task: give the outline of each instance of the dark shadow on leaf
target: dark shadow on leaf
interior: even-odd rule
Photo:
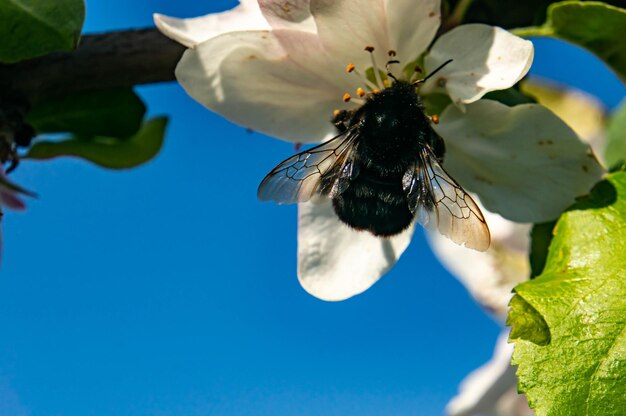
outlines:
[[[617,191],[612,183],[606,179],[596,184],[588,195],[580,197],[574,205],[566,210],[567,211],[594,209],[604,208],[614,204],[617,200]]]
[[[531,231],[531,245],[529,258],[531,267],[531,274],[530,278],[532,279],[538,276],[543,272],[548,254],[548,250],[554,235],[553,232],[556,224],[556,220],[548,222],[536,224],[535,223]]]

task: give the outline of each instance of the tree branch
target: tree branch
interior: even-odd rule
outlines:
[[[167,38],[153,28],[152,29],[132,30],[83,36],[77,50],[70,53],[56,53],[11,65],[0,65],[0,87],[4,90],[20,96],[32,105],[51,97],[68,95],[74,93],[114,87],[130,87],[141,84],[162,82],[174,80],[174,68],[186,48]]]

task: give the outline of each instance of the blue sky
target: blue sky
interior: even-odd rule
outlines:
[[[292,146],[240,128],[203,109],[173,83],[138,88],[152,115],[169,115],[170,123],[164,148],[154,161],[133,171],[111,172],[78,160],[62,159],[44,163],[23,162],[13,179],[39,194],[24,213],[6,213],[3,225],[4,247],[0,286],[0,416],[177,415],[439,415],[464,376],[489,358],[500,328],[474,302],[460,284],[434,258],[419,231],[397,266],[369,291],[345,302],[325,303],[303,292],[296,279],[296,208],[257,202],[256,186],[270,168],[292,152]],[[537,41],[534,75],[570,83],[598,96],[610,108],[624,96],[624,88],[606,68],[583,51],[548,40]],[[86,32],[152,26],[151,12],[190,17],[227,8],[235,2],[183,0],[87,0]]]

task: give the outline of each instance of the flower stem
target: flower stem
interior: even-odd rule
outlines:
[[[167,38],[155,29],[141,29],[82,36],[78,49],[69,53],[55,53],[10,65],[0,64],[0,90],[4,93],[9,91],[14,95],[19,95],[31,105],[59,95],[65,96],[72,93],[111,88],[130,87],[141,84],[171,81],[175,79],[174,68],[186,48]]]

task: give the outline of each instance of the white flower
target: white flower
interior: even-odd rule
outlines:
[[[454,244],[436,233],[429,233],[428,238],[434,252],[445,267],[462,282],[475,299],[502,323],[506,317],[513,288],[518,284],[529,279],[530,273],[529,253],[531,224],[515,223],[482,209],[491,229],[492,243],[488,251],[479,253]],[[449,402],[447,409],[451,416],[512,416],[533,415],[524,396],[517,393],[515,370],[510,364],[513,346],[505,344],[507,336],[505,332],[499,339],[492,360],[466,377],[462,383],[459,394]],[[604,125],[604,110],[597,100],[576,90],[560,88],[545,82],[531,81],[523,84],[521,89],[537,98],[539,102],[557,114],[574,129],[585,142],[590,143],[599,155],[603,154],[605,142]]]
[[[508,304],[512,294],[512,289],[519,283],[528,280],[530,273],[529,257],[531,221],[512,222],[483,208],[482,211],[490,227],[492,243],[488,251],[478,252],[454,244],[437,233],[428,233],[428,239],[435,254],[446,268],[463,283],[475,299],[498,319],[503,322],[506,317]],[[576,90],[560,88],[545,82],[530,81],[523,84],[523,90],[537,98],[539,102],[561,117],[579,136],[584,141],[590,144],[599,155],[603,154],[605,142],[604,127],[604,110],[597,100]],[[530,186],[528,191],[535,192],[535,186]]]
[[[513,346],[507,343],[508,332],[504,331],[499,338],[492,359],[487,363],[467,376],[461,384],[459,394],[448,403],[446,410],[450,416],[530,416],[535,413],[529,408],[525,395],[518,395],[515,387],[517,380],[515,373],[515,368],[510,365]]]
[[[459,246],[437,233],[433,232],[427,233],[429,243],[434,252],[449,272],[460,280],[478,303],[484,307],[497,318],[503,322],[506,317],[509,301],[512,295],[512,289],[518,284],[529,279],[530,273],[530,265],[528,260],[530,241],[529,236],[531,225],[515,223],[507,220],[498,215],[482,209],[490,228],[492,240],[489,249],[484,252],[479,252]]]
[[[393,67],[397,77],[412,76],[401,67],[413,63],[423,55],[435,37],[441,21],[439,0],[261,0],[245,2],[229,12],[193,19],[175,19],[155,14],[156,25],[167,35],[189,47],[177,67],[176,74],[180,83],[191,96],[212,110],[245,127],[293,142],[320,142],[337,133],[329,121],[335,108],[355,108],[359,101],[341,102],[345,92],[353,94],[371,81],[345,71],[346,64],[353,64],[363,74],[374,65],[370,56],[363,51],[365,46],[374,46],[373,58],[381,65],[388,60],[388,51],[394,50],[401,64]],[[539,105],[526,105],[510,108],[494,101],[480,100],[487,92],[512,86],[526,74],[533,57],[532,44],[501,29],[484,25],[459,26],[437,39],[423,59],[426,75],[449,59],[455,60],[420,88],[423,93],[446,93],[453,103],[442,113],[436,130],[442,135],[448,148],[444,165],[450,174],[468,190],[478,194],[487,208],[518,221],[534,222],[552,219],[577,196],[586,192],[601,174],[601,169],[572,131],[549,111]],[[384,240],[350,229],[338,220],[328,202],[320,204],[305,203],[299,207],[298,274],[302,286],[313,295],[326,300],[342,300],[366,290],[392,266],[410,242],[412,227],[400,235]]]
[[[428,232],[428,239],[434,252],[447,269],[462,282],[475,299],[502,323],[506,317],[513,288],[519,283],[528,280],[530,273],[529,254],[531,225],[511,222],[496,214],[482,210],[490,226],[493,242],[486,252],[477,252],[451,243],[446,239],[433,232]],[[517,394],[515,368],[510,365],[513,346],[507,343],[508,331],[504,331],[498,340],[492,359],[466,377],[461,383],[459,393],[447,404],[447,411],[450,416],[529,416],[534,413],[529,408],[525,396]]]

